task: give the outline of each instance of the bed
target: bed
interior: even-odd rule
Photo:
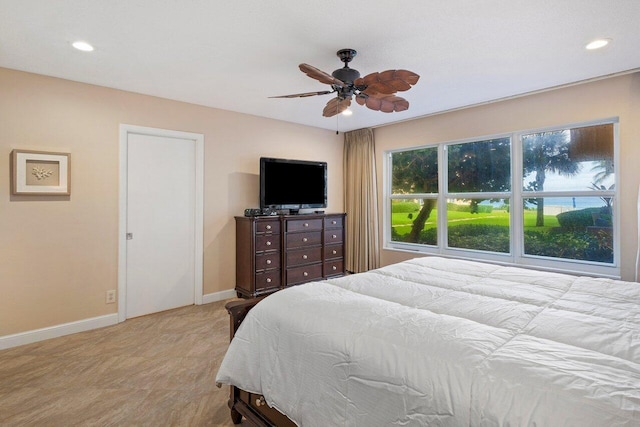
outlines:
[[[256,425],[343,426],[640,426],[640,285],[636,283],[576,276],[436,257],[418,258],[368,272],[287,288],[258,301],[234,302],[231,334],[235,334],[216,377],[216,383],[231,385],[230,408],[235,423],[243,416]]]

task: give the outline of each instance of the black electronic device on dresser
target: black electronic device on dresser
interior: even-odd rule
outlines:
[[[317,214],[270,216],[236,216],[236,291],[239,297],[252,297],[268,294],[290,286],[321,279],[345,275],[344,257],[345,247],[345,213],[338,214]]]
[[[327,207],[327,163],[318,161],[294,160],[262,157],[260,161],[260,209],[269,209],[273,211],[288,211],[293,214],[297,213],[300,209],[315,209]]]
[[[277,215],[277,211],[274,210],[270,208],[247,208],[244,212],[244,216],[248,217],[253,216],[270,216]]]

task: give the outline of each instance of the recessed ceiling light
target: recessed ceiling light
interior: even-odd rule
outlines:
[[[599,49],[604,47],[608,45],[609,44],[611,40],[609,39],[598,39],[593,41],[586,45],[586,49],[591,50]]]
[[[72,46],[77,49],[82,51],[89,52],[94,50],[94,47],[88,43],[83,41],[77,41],[73,43],[72,42]]]

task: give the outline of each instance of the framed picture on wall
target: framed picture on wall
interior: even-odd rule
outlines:
[[[11,153],[11,191],[13,195],[59,195],[66,196],[70,195],[70,153],[47,152],[15,149]]]

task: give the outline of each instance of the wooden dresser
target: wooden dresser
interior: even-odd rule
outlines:
[[[345,274],[344,262],[345,214],[311,214],[278,216],[236,217],[236,291],[239,297],[253,297],[274,292],[285,287],[325,278],[341,276]]]

